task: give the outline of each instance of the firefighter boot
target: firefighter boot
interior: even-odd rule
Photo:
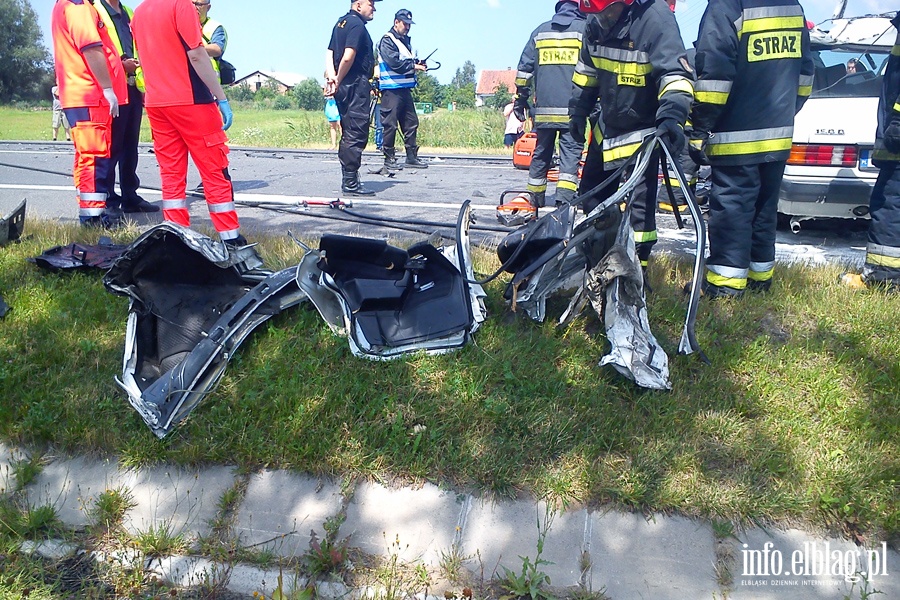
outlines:
[[[405,166],[413,168],[428,168],[428,163],[421,161],[418,157],[419,146],[414,146],[412,147],[406,147],[406,161]]]
[[[342,183],[341,187],[342,193],[354,196],[371,196],[375,194],[374,191],[366,189],[359,180],[359,176],[358,171],[354,171],[342,170]]]
[[[393,148],[383,148],[382,150],[384,154],[384,167],[389,171],[403,170],[403,164],[397,161],[396,156],[396,150]]]

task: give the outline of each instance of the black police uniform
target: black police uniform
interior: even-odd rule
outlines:
[[[887,64],[878,111],[878,125],[874,155],[874,163],[880,170],[870,198],[870,220],[866,258],[862,275],[867,284],[885,283],[900,289],[900,152],[892,151],[885,144],[887,129],[900,118],[900,13],[891,21],[898,30],[897,37]]]
[[[342,135],[339,146],[338,155],[342,168],[342,191],[347,192],[357,192],[360,186],[358,173],[361,163],[362,153],[368,141],[371,99],[371,87],[370,80],[374,73],[374,59],[373,42],[366,28],[366,20],[356,11],[351,10],[336,22],[328,47],[332,52],[336,72],[346,48],[356,49],[355,59],[348,72],[340,84],[334,96],[341,118]]]

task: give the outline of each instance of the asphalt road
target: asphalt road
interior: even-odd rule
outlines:
[[[509,158],[423,154],[430,162],[430,169],[406,169],[392,177],[367,173],[380,167],[383,158],[374,152],[365,153],[361,172],[363,182],[378,193],[373,198],[353,198],[352,212],[400,221],[399,226],[421,230],[417,232],[385,226],[350,222],[339,210],[325,207],[301,208],[304,199],[334,200],[340,197],[340,168],[335,151],[231,148],[230,167],[240,219],[245,235],[252,240],[255,231],[280,232],[311,236],[330,233],[396,240],[419,239],[436,230],[449,235],[453,230],[432,225],[414,225],[414,221],[454,224],[462,201],[471,199],[478,226],[500,229],[494,214],[501,194],[507,190],[524,190],[528,173],[514,168]],[[76,222],[77,210],[70,174],[74,155],[71,145],[64,142],[0,142],[0,213],[6,215],[24,198],[28,200],[28,217]],[[778,260],[816,264],[836,262],[858,267],[864,259],[865,224],[842,221],[820,222],[806,221],[800,234],[779,231],[777,251]],[[691,227],[679,231],[671,214],[659,214],[659,249],[689,255],[694,244]],[[152,203],[160,200],[158,167],[150,145],[141,145],[138,173],[143,185],[142,195]],[[203,198],[198,196],[190,203],[193,224],[210,224]],[[300,215],[252,207],[240,203],[274,200],[299,211]],[[473,241],[495,243],[504,237],[500,232],[474,231]],[[194,189],[201,181],[193,165],[188,174],[188,190]],[[140,225],[157,223],[161,217],[156,215],[135,215]]]

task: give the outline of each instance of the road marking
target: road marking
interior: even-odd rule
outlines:
[[[520,171],[519,169],[514,168],[510,159],[510,165],[468,165],[448,164],[443,161],[441,162],[428,162],[429,166],[445,168],[495,170]],[[322,164],[339,164],[339,161],[335,160],[323,160]],[[418,172],[418,169],[413,168],[406,172]],[[528,171],[522,171],[525,175]]]
[[[341,199],[349,200],[335,196],[329,197],[317,197],[290,195],[260,194],[236,192],[233,197],[239,202],[269,202],[282,204],[286,207],[292,207],[303,208],[303,201],[324,201],[328,202]],[[431,208],[458,211],[462,203],[439,203],[373,199],[365,199],[351,198],[354,207],[365,206],[385,206],[419,208]],[[0,189],[4,189],[28,191],[53,191],[74,192],[74,186],[62,186],[23,184],[0,184]],[[473,210],[496,210],[497,205],[488,205],[472,204]],[[161,196],[161,192],[157,190],[142,188],[137,191],[145,195]]]
[[[70,148],[66,148],[58,151],[33,151],[11,150],[0,150],[0,153],[7,154],[24,154],[28,155],[39,154],[51,154],[55,155],[64,154],[74,154],[74,150]]]

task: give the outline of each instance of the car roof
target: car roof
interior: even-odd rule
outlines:
[[[890,52],[896,39],[896,32],[890,20],[897,14],[893,11],[879,15],[867,15],[858,17],[830,19],[815,26],[810,32],[811,47],[815,50],[843,50],[859,52],[873,51],[882,52]]]

